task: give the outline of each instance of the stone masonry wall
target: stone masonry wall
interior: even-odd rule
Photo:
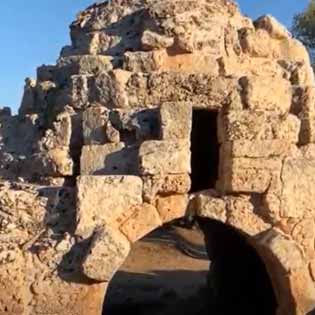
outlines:
[[[206,216],[233,226],[246,234],[263,259],[272,280],[279,305],[278,315],[302,315],[315,308],[315,184],[315,82],[307,50],[288,31],[271,16],[264,16],[253,22],[242,16],[234,3],[227,0],[114,0],[93,5],[79,14],[71,26],[71,45],[63,48],[56,65],[44,65],[38,68],[36,80],[27,79],[19,114],[13,117],[7,107],[0,111],[0,288],[0,314],[66,315],[100,314],[107,284],[129,254],[131,244],[162,224],[187,215]],[[198,109],[218,112],[218,135],[220,149],[219,175],[216,188],[191,194],[191,146],[192,112]]]

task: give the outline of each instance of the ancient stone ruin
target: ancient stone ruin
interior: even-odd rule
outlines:
[[[1,109],[0,264],[0,314],[99,315],[108,283],[127,256],[133,243],[162,224],[187,215],[206,216],[234,227],[248,238],[267,268],[277,300],[279,315],[302,315],[315,308],[315,89],[314,76],[306,49],[296,40],[272,16],[264,16],[253,22],[240,14],[238,7],[229,0],[113,0],[93,5],[79,14],[71,26],[71,45],[63,48],[56,65],[38,67],[37,80],[27,79],[23,99],[18,115],[12,116],[8,108]]]

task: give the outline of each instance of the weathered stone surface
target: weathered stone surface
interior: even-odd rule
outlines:
[[[190,74],[197,73],[211,75],[215,76],[219,75],[219,65],[216,59],[211,55],[204,55],[202,56],[198,53],[194,53],[174,54],[165,50],[157,50],[159,51],[141,52],[129,52],[124,54],[124,69],[133,72],[141,72],[146,73],[156,71],[162,72],[171,71]]]
[[[246,77],[242,78],[241,82],[244,90],[244,98],[243,98],[248,109],[253,110],[260,110],[273,111],[278,112],[284,114],[288,113],[290,110],[292,99],[292,92],[291,85],[289,81],[284,79],[272,77],[256,76]]]
[[[272,38],[279,39],[284,39],[291,38],[291,36],[287,29],[274,18],[273,16],[269,15],[264,15],[256,20],[254,23],[256,29],[263,29],[267,31]]]
[[[220,142],[240,140],[249,140],[253,141],[262,140],[281,140],[292,143],[298,143],[299,139],[300,121],[296,116],[290,114],[286,116],[282,116],[274,113],[263,111],[257,111],[246,110],[242,111],[231,111],[226,114],[223,113],[219,115],[218,124],[218,134]]]
[[[266,191],[270,184],[274,174],[280,172],[282,167],[281,160],[272,158],[266,159],[244,158],[231,158],[222,156],[223,161],[221,161],[220,170],[220,179],[218,183],[218,189],[224,192],[235,192],[252,193],[250,192],[262,193]]]
[[[283,184],[281,210],[282,217],[303,218],[307,217],[310,218],[314,216],[314,207],[313,202],[315,194],[314,186],[312,182],[315,166],[315,160],[293,159],[288,158],[284,161],[281,179]]]
[[[265,222],[258,205],[255,205],[252,200],[254,198],[244,195],[243,196],[233,197],[227,197],[227,223],[236,228],[247,233],[247,235],[253,236],[258,235],[263,232],[271,228],[271,224]]]
[[[278,140],[260,140],[256,141],[246,140],[238,140],[227,142],[222,143],[221,148],[221,156],[229,156],[237,158],[241,157],[250,158],[268,158],[273,157],[286,156],[290,153],[298,150],[297,146],[289,142],[276,139]]]
[[[8,109],[0,110],[0,177],[11,181],[0,186],[0,313],[20,314],[91,315],[101,314],[106,283],[128,255],[130,244],[161,224],[197,212],[230,225],[246,234],[249,241],[260,254],[273,283],[279,306],[276,313],[280,315],[305,314],[314,309],[315,284],[314,277],[314,210],[312,206],[315,151],[314,75],[307,50],[271,16],[259,18],[255,23],[240,14],[236,4],[228,0],[161,0],[157,1],[127,0],[112,0],[94,4],[80,14],[71,26],[71,45],[63,48],[56,65],[39,67],[37,80],[27,79],[19,116],[12,116]],[[191,111],[199,109],[218,112],[218,132],[221,148],[217,189],[189,194],[190,189]],[[140,173],[142,178],[128,175]],[[121,176],[100,176],[113,173]]]
[[[139,154],[140,172],[144,175],[169,174],[175,174],[190,173],[191,169],[190,162],[190,152],[189,145],[188,141],[183,140],[181,141],[147,141],[142,144],[140,148]]]
[[[78,189],[77,204],[77,228],[76,233],[79,235],[90,236],[96,226],[106,223],[115,223],[119,218],[122,215],[127,211],[129,207],[142,203],[142,190],[143,186],[141,178],[134,176],[82,176],[78,178],[77,185]]]
[[[171,221],[185,216],[187,210],[188,204],[188,195],[172,195],[170,196],[161,196],[157,197],[156,202],[156,207],[161,219],[163,223],[166,223]]]
[[[191,179],[189,174],[179,174],[171,175],[173,174],[166,175],[160,174],[162,175],[144,176],[143,179],[143,197],[145,201],[150,202],[154,201],[157,195],[184,194],[189,192],[191,187]]]
[[[220,77],[202,74],[195,74],[172,72],[155,72],[148,74],[136,73],[131,75],[125,88],[128,98],[128,106],[132,108],[137,107],[141,104],[142,106],[149,107],[155,106],[166,102],[185,102],[193,104],[194,107],[214,110],[222,108],[224,104],[241,103],[239,91],[240,87],[237,79],[232,77]]]
[[[164,140],[190,139],[191,132],[192,126],[192,104],[181,103],[165,103],[161,105],[160,112],[161,134],[161,139]]]
[[[261,245],[267,247],[281,264],[281,265],[285,270],[287,272],[293,272],[298,270],[303,267],[304,262],[304,258],[303,251],[295,241],[289,238],[289,237],[274,230],[270,230],[264,237],[260,242]]]
[[[91,279],[103,282],[109,282],[113,276],[128,256],[130,249],[130,244],[127,238],[120,232],[109,227],[106,224],[105,226],[98,228],[94,231],[89,249],[89,252],[82,264],[84,274]]]
[[[315,141],[315,111],[314,107],[315,97],[315,87],[310,86],[302,89],[298,104],[300,105],[297,109],[299,117],[301,120],[301,130],[299,140],[301,144],[314,143]]]
[[[131,72],[126,71],[119,69],[108,72],[104,72],[97,76],[96,75],[94,88],[95,94],[95,101],[107,107],[112,108],[129,108],[129,103],[128,96],[125,90],[126,89],[126,85],[131,75]],[[138,106],[141,104],[137,104]]]
[[[120,143],[116,144],[112,143],[108,143],[110,144],[101,145],[83,146],[82,151],[80,166],[81,166],[81,175],[138,175],[138,147],[135,146],[131,147],[125,147],[124,143]]]
[[[91,89],[90,91],[92,76],[90,75],[74,75],[70,77],[70,86],[68,90],[66,90],[66,93],[69,93],[65,102],[66,102],[70,105],[76,109],[82,109],[88,106],[89,102],[91,98]]]
[[[56,148],[46,151],[40,152],[42,153],[37,153],[32,156],[32,160],[27,160],[25,164],[25,169],[31,170],[30,173],[36,176],[40,175],[45,176],[51,176],[56,177],[65,176],[69,176],[73,175],[74,167],[73,161],[69,154],[68,147],[62,147],[60,148]]]
[[[38,146],[40,151],[51,150],[59,148],[65,148],[70,146],[71,137],[72,133],[72,122],[70,114],[67,112],[63,112],[57,116],[52,129],[47,129],[43,138],[39,142]]]
[[[104,144],[107,142],[106,129],[106,125],[108,121],[108,112],[105,107],[97,106],[92,106],[84,111],[82,116],[83,130],[84,144],[87,145]]]
[[[267,76],[279,78],[283,78],[287,71],[279,64],[277,60],[270,59],[259,57],[251,57],[246,54],[241,57],[230,58],[228,57],[223,57],[218,60],[220,64],[220,73],[225,76],[234,76],[240,78],[246,76]]]
[[[122,233],[126,235],[129,240],[133,243],[140,239],[155,229],[162,225],[161,219],[155,207],[150,204],[144,203],[143,205],[137,206],[132,207],[133,214],[119,227]]]
[[[223,198],[219,198],[213,191],[205,191],[198,194],[191,202],[192,203],[190,207],[192,207],[196,213],[196,215],[203,217],[207,217],[225,223],[227,219],[227,206],[226,202]]]
[[[120,133],[120,137],[123,142],[130,143],[137,141],[154,140],[159,138],[160,129],[159,114],[159,110],[155,108],[147,109],[140,108],[135,110],[120,109],[114,110],[110,112],[110,122],[113,127]]]
[[[305,253],[307,260],[311,260],[315,259],[314,247],[315,233],[315,222],[314,218],[310,218],[312,219],[305,219],[295,225],[291,233],[293,239],[301,245]]]
[[[171,37],[164,36],[155,32],[153,32],[149,30],[145,30],[142,35],[141,40],[142,49],[146,50],[150,50],[166,48],[172,46],[174,43],[174,39]]]

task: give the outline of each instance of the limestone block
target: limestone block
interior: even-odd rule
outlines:
[[[145,50],[163,49],[172,46],[174,43],[174,38],[165,36],[149,30],[145,30],[142,35],[141,40],[142,49]]]
[[[250,193],[252,192],[261,193],[265,192],[268,188],[274,175],[280,172],[282,164],[281,163],[281,159],[271,158],[258,159],[252,158],[232,158],[222,156],[220,162],[219,179],[217,186],[220,191],[227,192],[237,192]]]
[[[108,121],[108,116],[109,116],[108,112],[105,107],[97,106],[92,106],[85,110],[82,117],[83,131],[84,144],[87,145],[104,144],[107,142],[106,131],[106,125]]]
[[[19,114],[23,116],[23,115],[33,112],[35,107],[35,94],[36,80],[35,80],[28,78],[25,81],[25,83],[23,95],[21,103],[19,110]]]
[[[77,222],[78,222],[76,234],[86,236],[90,236],[96,226],[106,223],[113,224],[133,205],[142,204],[142,192],[143,186],[141,178],[134,176],[80,176],[77,181],[77,187],[78,191],[77,198]]]
[[[220,143],[238,140],[249,140],[253,141],[270,140],[281,140],[296,144],[299,138],[300,122],[298,118],[291,114],[284,116],[279,115],[275,113],[263,111],[257,111],[246,110],[242,111],[231,111],[226,114],[221,112],[218,117],[218,136]]]
[[[123,263],[129,254],[130,248],[130,243],[126,237],[118,230],[114,229],[107,225],[96,229],[93,234],[89,251],[82,264],[83,273],[91,279],[102,282],[109,282],[115,273]]]
[[[72,131],[72,123],[70,113],[64,112],[57,116],[52,129],[47,129],[43,138],[39,140],[38,146],[40,151],[46,150],[50,150],[58,148],[66,147],[70,146],[71,137]]]
[[[287,80],[280,78],[260,76],[243,77],[241,83],[244,89],[244,100],[249,110],[260,110],[273,111],[278,112],[284,114],[289,112],[291,107],[292,99],[292,94],[291,83]]]
[[[212,191],[204,191],[198,194],[191,202],[192,205],[190,206],[197,216],[206,217],[219,221],[226,223],[227,218],[227,206],[225,198],[220,198]]]
[[[126,71],[119,69],[108,72],[103,72],[97,76],[96,76],[95,80],[94,93],[95,93],[94,97],[95,101],[106,107],[129,108],[129,103],[128,96],[125,91],[126,85],[131,75],[131,72]]]
[[[302,267],[304,268],[292,273],[289,278],[290,278],[292,294],[294,298],[297,302],[297,310],[298,308],[297,314],[307,314],[313,311],[315,306],[315,286],[310,274],[307,266]]]
[[[59,58],[57,64],[58,68],[57,75],[57,81],[62,82],[62,78],[59,76],[61,75],[65,78],[74,75],[94,75],[104,71],[109,71],[113,69],[113,61],[114,63],[113,57],[109,56],[99,55],[81,55],[79,56],[75,56],[63,57]]]
[[[81,175],[138,175],[138,146],[133,146],[125,147],[124,143],[121,142],[116,144],[114,143],[110,143],[103,145],[95,145],[83,146],[82,150],[80,166],[81,168]]]
[[[245,54],[239,57],[233,58],[227,57],[223,57],[218,60],[220,64],[220,75],[240,77],[239,78],[246,76],[263,76],[279,78],[283,78],[287,71],[275,60],[269,58],[255,57],[251,57]]]
[[[220,148],[221,152],[221,156],[241,157],[252,158],[266,158],[282,156],[286,156],[290,153],[298,150],[297,146],[289,142],[282,140],[261,140],[257,141],[245,140],[238,140],[227,142],[222,143]]]
[[[144,176],[143,179],[143,196],[144,200],[148,202],[152,202],[158,194],[162,195],[179,194],[184,194],[189,192],[191,187],[191,179],[189,175],[185,174],[166,175],[160,174],[162,175]]]
[[[188,205],[188,195],[171,195],[169,196],[161,196],[157,197],[156,202],[156,207],[161,219],[163,223],[166,223],[185,216],[186,214],[187,209]]]
[[[161,139],[165,140],[191,139],[190,138],[192,126],[192,105],[180,102],[180,103],[163,103],[160,109],[161,133]]]
[[[303,89],[300,96],[299,100],[299,104],[300,108],[298,108],[299,112],[299,117],[301,120],[301,126],[300,139],[299,139],[301,144],[314,143],[315,141],[315,111],[314,107],[315,99],[315,88],[310,86]]]
[[[51,176],[55,177],[66,176],[72,176],[73,172],[74,164],[72,159],[70,156],[68,147],[63,147],[61,148],[56,148],[38,153],[34,154],[30,160],[25,160],[25,171],[30,170],[33,175],[37,176],[39,175],[44,176]]]
[[[139,162],[140,170],[141,174],[145,175],[168,174],[175,174],[190,173],[191,169],[190,160],[190,150],[188,141],[181,140],[179,141],[146,141],[141,145],[139,153]]]
[[[267,31],[259,29],[259,30],[244,29],[240,33],[240,40],[243,52],[248,54],[253,57],[258,57],[265,58],[272,57],[274,52],[274,46],[277,42],[272,39]]]
[[[313,201],[315,197],[315,189],[312,182],[315,169],[315,161],[313,160],[295,159],[289,158],[284,161],[281,179],[283,184],[282,193],[281,213],[282,217],[303,218],[310,218],[314,216],[314,206]]]
[[[315,259],[314,245],[315,235],[315,222],[314,218],[310,218],[312,219],[305,219],[301,221],[295,225],[292,231],[292,237],[295,241],[301,245],[304,250],[307,260],[311,260]]]
[[[272,38],[278,39],[282,39],[291,38],[291,36],[287,29],[272,16],[270,15],[264,15],[257,19],[254,23],[256,29],[263,29],[267,31]]]
[[[90,98],[90,91],[92,76],[90,75],[74,75],[70,77],[69,98],[69,105],[76,109],[81,109],[85,107],[86,107],[89,102]]]
[[[181,73],[177,71],[169,72],[155,72],[148,74],[136,73],[132,74],[125,88],[128,96],[129,104],[131,108],[139,107],[139,103],[144,107],[152,107],[167,102],[185,102],[193,104],[195,108],[214,110],[222,108],[223,104],[227,104],[234,103],[241,104],[240,91],[241,89],[237,78],[233,77],[214,76],[206,74],[188,73]],[[242,105],[237,106],[241,108]]]
[[[291,239],[287,236],[279,232],[272,229],[273,230],[268,231],[260,241],[260,245],[267,247],[281,265],[283,269],[287,272],[292,272],[297,271],[302,268],[305,262],[302,249],[299,246],[295,241]]]
[[[120,227],[121,232],[126,235],[129,240],[133,243],[140,239],[155,229],[162,225],[161,219],[155,207],[152,205],[145,203],[144,204],[132,207],[133,212],[132,216],[127,219]]]
[[[110,121],[112,125],[115,129],[119,131],[121,140],[127,143],[132,143],[136,141],[154,140],[159,138],[160,129],[159,114],[159,110],[156,108],[152,108],[148,109],[144,108],[139,108],[135,110],[121,109],[117,109],[110,112]]]
[[[259,216],[259,209],[255,206],[251,200],[252,197],[246,196],[242,196],[234,197],[232,196],[227,198],[227,223],[236,228],[246,233],[251,236],[257,235],[271,228],[271,224],[265,222],[263,218]]]
[[[154,71],[167,72],[175,71],[181,73],[197,73],[218,76],[219,74],[219,65],[213,55],[202,54],[198,53],[189,53],[175,54],[166,50],[157,50],[159,51],[142,52],[127,52],[124,56],[124,69],[133,72],[141,72],[146,73]]]
[[[214,16],[208,18],[209,28],[203,29],[200,25],[196,20],[194,21],[195,23],[191,25],[192,28],[190,32],[180,32],[177,36],[177,44],[179,48],[186,52],[190,53],[202,50],[217,57],[218,56],[222,56],[224,53],[224,28],[225,24],[223,19],[217,18]],[[199,16],[200,24],[203,17]]]

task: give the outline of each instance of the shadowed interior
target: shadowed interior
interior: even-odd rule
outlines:
[[[191,176],[192,183],[191,192],[195,192],[207,189],[215,188],[215,186],[218,175],[219,155],[219,145],[217,135],[217,112],[204,110],[193,110],[193,120],[191,138],[191,151],[192,155],[191,160],[192,171]]]
[[[211,264],[208,279],[209,296],[213,298],[209,306],[212,314],[238,314],[249,315],[253,314],[260,315],[276,315],[277,303],[270,277],[262,260],[254,248],[248,242],[245,235],[242,234],[234,228],[220,222],[206,218],[198,218],[197,221],[205,236],[205,241],[208,254]]]

